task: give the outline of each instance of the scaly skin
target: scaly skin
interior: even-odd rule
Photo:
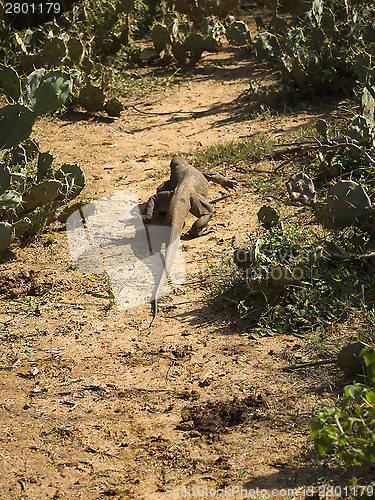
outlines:
[[[213,209],[205,197],[208,191],[209,184],[208,179],[221,185],[227,189],[232,188],[237,188],[238,184],[225,178],[219,174],[204,174],[189,164],[185,157],[174,156],[170,165],[171,171],[170,180],[162,184],[158,189],[157,194],[152,196],[146,205],[143,218],[146,224],[151,221],[156,212],[167,212],[165,224],[171,228],[164,256],[164,272],[156,287],[155,298],[152,302],[153,322],[158,314],[157,300],[167,279],[167,275],[170,270],[175,256],[180,235],[187,215],[189,211],[198,218],[191,228],[190,233],[193,237],[200,236],[212,217]]]

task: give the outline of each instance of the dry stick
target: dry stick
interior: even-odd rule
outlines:
[[[296,369],[321,365],[328,364],[332,364],[336,363],[336,359],[324,359],[326,360],[321,360],[308,362],[295,365],[283,368],[283,371],[292,371]]]

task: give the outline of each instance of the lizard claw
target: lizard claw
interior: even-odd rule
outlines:
[[[235,180],[227,180],[226,184],[223,186],[228,192],[231,188],[232,189],[236,190],[240,188],[242,186]]]

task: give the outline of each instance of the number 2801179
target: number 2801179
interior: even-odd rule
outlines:
[[[57,2],[42,2],[28,3],[6,2],[4,10],[5,14],[13,15],[22,14],[56,14],[60,14],[61,10],[61,5]]]

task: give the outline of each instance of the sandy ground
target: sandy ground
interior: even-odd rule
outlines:
[[[145,499],[182,498],[186,487],[198,492],[203,499],[227,487],[227,498],[241,498],[236,488],[252,489],[253,498],[260,498],[259,490],[277,490],[273,498],[288,498],[284,490],[290,488],[289,498],[304,498],[307,486],[318,485],[322,476],[334,483],[340,471],[300,460],[300,455],[311,448],[307,441],[309,420],[316,410],[332,399],[329,393],[321,389],[325,372],[317,370],[289,373],[281,371],[287,364],[285,352],[302,353],[309,341],[299,337],[282,335],[254,340],[241,323],[234,309],[223,303],[213,307],[205,302],[207,262],[217,263],[244,242],[256,224],[256,213],[265,201],[277,207],[279,200],[263,198],[243,171],[230,170],[224,163],[216,169],[222,174],[239,180],[242,189],[226,197],[221,187],[211,186],[210,200],[217,200],[210,233],[196,240],[182,240],[188,278],[175,297],[170,297],[150,330],[150,304],[122,311],[94,293],[108,295],[107,277],[86,275],[73,269],[64,228],[56,225],[29,245],[13,244],[10,258],[1,265],[1,308],[3,367],[1,372],[0,499]],[[271,119],[253,116],[248,94],[250,78],[261,78],[265,85],[275,78],[269,68],[230,48],[219,54],[205,56],[199,66],[187,74],[171,77],[172,72],[159,72],[160,85],[148,97],[122,97],[126,109],[118,120],[73,111],[56,118],[40,118],[33,133],[42,151],[50,150],[58,163],[78,163],[87,175],[86,199],[97,199],[131,187],[139,202],[145,202],[168,173],[170,158],[176,153],[190,155],[197,148],[265,132],[278,135],[312,123],[327,111],[312,108]],[[187,229],[195,219],[189,215]]]

